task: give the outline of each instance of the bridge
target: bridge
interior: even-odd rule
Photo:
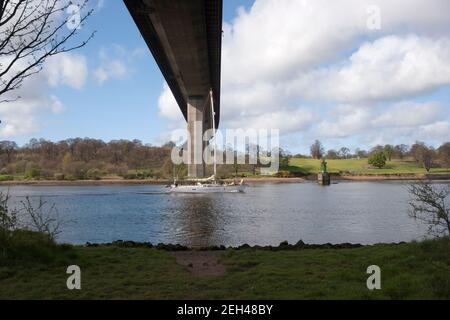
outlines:
[[[219,126],[220,112],[221,52],[222,36],[222,0],[124,0],[125,3],[141,34],[147,44],[176,100],[183,115],[187,122],[187,126],[190,137],[187,144],[187,152],[191,159],[188,165],[188,177],[205,177],[205,164],[202,156],[205,145],[202,141],[203,133],[212,127],[212,120],[209,93],[212,88],[215,113],[215,127]]]

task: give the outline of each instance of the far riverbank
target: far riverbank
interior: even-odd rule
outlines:
[[[0,182],[0,186],[30,185],[43,186],[97,186],[106,185],[169,185],[173,180],[137,179],[125,179],[115,178],[113,179],[87,180],[73,180],[69,181],[63,180],[18,180],[4,181]],[[450,182],[450,174],[407,174],[353,175],[336,175],[332,174],[332,180],[337,181],[364,181],[368,182],[373,181],[422,181],[427,180],[443,182]],[[251,177],[239,178],[237,180],[244,179],[245,183],[249,184],[272,183],[276,184],[283,183],[301,183],[315,181],[317,177],[316,175],[310,175],[303,177],[282,178],[280,177]],[[225,179],[224,181],[229,182],[233,181],[233,179]]]

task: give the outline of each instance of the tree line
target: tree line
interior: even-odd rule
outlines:
[[[450,168],[450,142],[444,143],[436,149],[424,143],[418,141],[411,146],[403,144],[395,145],[385,144],[387,145],[378,145],[367,151],[357,148],[352,154],[349,148],[343,147],[338,150],[333,149],[326,151],[320,141],[316,140],[310,147],[310,153],[312,158],[317,159],[337,159],[368,158],[369,164],[380,168],[384,166],[386,162],[394,159],[403,160],[408,157],[413,160],[429,172],[432,167]]]
[[[115,140],[108,142],[96,139],[83,138],[75,138],[54,142],[43,139],[33,139],[20,148],[14,141],[0,141],[0,180],[11,180],[15,177],[31,179],[69,180],[92,179],[99,179],[106,176],[120,176],[127,179],[143,179],[147,178],[160,179],[172,178],[174,173],[180,177],[186,176],[187,172],[186,166],[173,167],[170,155],[174,144],[169,142],[161,146],[155,146],[136,140]],[[311,157],[317,159],[338,159],[367,158],[370,165],[377,167],[383,167],[387,161],[395,159],[406,159],[416,162],[427,170],[436,167],[450,168],[450,141],[435,149],[421,142],[417,142],[411,146],[403,145],[393,145],[377,146],[369,150],[356,149],[352,154],[349,149],[344,147],[338,150],[330,150],[326,152],[321,142],[317,140],[311,147]],[[238,173],[257,174],[259,165],[218,165],[218,173],[219,177],[230,177]],[[287,167],[292,156],[290,152],[285,150],[280,150],[280,167]],[[306,157],[301,155],[297,157]]]
[[[85,138],[86,139],[77,138],[54,142],[43,139],[33,139],[22,147],[11,141],[0,141],[0,173],[6,181],[9,176],[20,176],[33,179],[37,178],[62,180],[67,179],[97,179],[108,174],[117,175],[147,178],[147,177],[158,178],[165,174],[164,170],[172,172],[172,166],[170,162],[170,155],[173,145],[169,143],[162,146],[155,146],[144,144],[138,140],[116,140],[105,142],[101,140]]]

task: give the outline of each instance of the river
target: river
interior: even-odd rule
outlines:
[[[152,185],[126,186],[17,186],[9,188],[11,199],[10,207],[19,207],[25,196],[30,196],[34,203],[41,197],[50,204],[55,204],[61,218],[66,222],[58,238],[59,242],[77,244],[110,242],[118,239],[157,243],[177,243],[189,246],[202,246],[217,245],[236,246],[246,243],[252,245],[276,245],[285,240],[294,243],[301,239],[307,243],[342,243],[346,242],[368,244],[383,242],[397,242],[423,239],[426,234],[426,227],[408,217],[408,205],[409,195],[403,182],[341,182],[328,187],[322,187],[314,183],[282,184],[257,184],[250,187],[242,194],[174,195],[166,193],[165,187]],[[0,192],[8,189],[2,186]]]

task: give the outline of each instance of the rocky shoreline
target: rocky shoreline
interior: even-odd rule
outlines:
[[[132,248],[147,248],[149,249],[153,248],[159,250],[172,252],[187,251],[214,251],[237,250],[251,249],[256,250],[271,251],[317,249],[351,249],[371,246],[373,245],[368,245],[349,243],[333,244],[329,243],[321,244],[308,244],[300,240],[295,244],[290,244],[286,241],[282,242],[277,246],[257,246],[259,245],[252,246],[245,244],[236,247],[228,246],[215,246],[192,248],[178,244],[168,244],[160,243],[156,245],[149,242],[139,242],[131,241],[117,240],[110,243],[93,243],[87,242],[83,247],[109,247]],[[401,242],[397,243],[385,243],[391,245],[399,245],[406,244],[406,242]]]

